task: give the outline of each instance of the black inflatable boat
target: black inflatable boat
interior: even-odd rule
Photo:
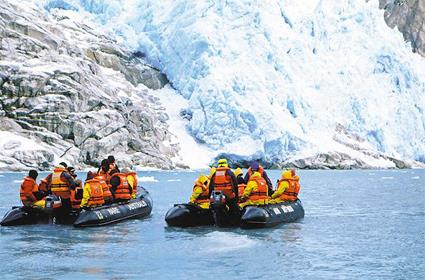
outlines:
[[[139,190],[140,195],[139,198],[130,200],[124,203],[116,203],[95,208],[91,208],[87,210],[64,212],[53,207],[48,207],[41,209],[26,207],[14,207],[6,213],[0,224],[2,226],[11,226],[31,224],[48,224],[52,223],[57,224],[72,224],[76,227],[81,227],[100,226],[109,224],[127,219],[140,218],[147,216],[151,213],[153,205],[152,199],[149,194],[144,188],[140,187]]]
[[[294,222],[304,217],[304,210],[300,200],[289,202],[290,201],[277,204],[270,204],[262,206],[248,206],[241,210],[237,209],[232,212],[225,204],[225,197],[219,192],[212,193],[212,200],[210,209],[203,209],[191,204],[177,204],[166,213],[165,220],[169,226],[182,227],[189,227],[207,225],[216,225],[220,227],[228,227],[259,228],[272,227],[282,223]]]
[[[177,204],[167,211],[165,218],[166,221],[169,226],[182,227],[190,227],[208,225],[214,225],[214,221],[211,210],[207,209],[203,209],[196,205],[192,204]]]

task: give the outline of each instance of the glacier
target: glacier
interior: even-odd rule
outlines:
[[[238,162],[258,159],[265,163],[283,164],[299,159],[334,153],[360,158],[370,156],[367,160],[371,166],[390,167],[395,165],[387,158],[398,158],[425,162],[425,85],[423,81],[425,74],[425,60],[413,53],[398,31],[390,29],[385,23],[382,10],[378,9],[378,1],[341,0],[267,1],[237,0],[233,1],[153,0],[45,0],[36,2],[48,11],[58,8],[69,9],[83,13],[99,23],[105,31],[116,36],[120,43],[141,54],[153,65],[165,73],[175,92],[188,101],[174,116],[180,124],[175,126],[179,130],[186,129],[200,149],[196,156],[213,158],[222,153]],[[166,100],[173,104],[168,91]],[[386,154],[385,158],[375,156]]]

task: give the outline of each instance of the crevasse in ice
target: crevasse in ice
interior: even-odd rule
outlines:
[[[237,154],[254,155],[282,161],[290,155],[307,150],[333,150],[333,137],[337,123],[366,139],[374,149],[394,156],[425,161],[425,97],[424,92],[425,60],[414,54],[398,32],[387,27],[377,1],[340,0],[268,1],[237,0],[233,1],[157,0],[46,0],[43,4],[46,9],[62,8],[89,12],[107,30],[116,34],[122,43],[145,54],[149,61],[164,72],[177,92],[190,101],[185,113],[192,116],[186,128],[198,142],[216,150]]]

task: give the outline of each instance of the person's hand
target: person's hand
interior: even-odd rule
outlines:
[[[247,197],[243,196],[241,198],[240,196],[240,201],[243,202],[245,202],[247,199]]]

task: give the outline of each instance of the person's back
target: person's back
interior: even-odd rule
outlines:
[[[83,196],[83,198],[81,202],[80,207],[84,208],[85,207],[96,207],[101,206],[105,203],[104,198],[103,192],[103,188],[102,184],[99,180],[95,178],[93,173],[89,172],[87,175],[87,178],[84,185]]]
[[[234,172],[234,174],[235,174],[238,186],[238,193],[239,199],[243,194],[246,186],[246,182],[243,176],[243,172],[242,172],[241,168],[237,168]]]
[[[248,205],[263,205],[268,204],[268,187],[266,182],[259,172],[253,172],[244,191],[244,193],[241,199],[244,202],[239,205],[242,208]]]
[[[264,178],[267,184],[268,188],[268,193],[270,197],[273,193],[273,185],[267,173],[261,165],[255,161],[253,161],[248,169],[247,173],[246,173],[244,178],[245,182],[249,182],[248,181],[251,176],[253,172],[259,172],[262,178],[263,177]]]
[[[111,178],[110,176],[110,180],[111,188],[110,189],[114,197],[114,200],[119,201],[126,201],[132,198],[132,189],[128,182],[127,174],[115,172],[113,172]]]
[[[192,194],[190,199],[190,203],[192,203],[204,209],[209,209],[210,204],[209,197],[209,187],[208,189],[209,182],[208,177],[204,175],[200,175],[196,181],[193,188]]]
[[[44,207],[44,201],[42,198],[42,194],[39,190],[36,180],[38,176],[38,172],[35,170],[30,170],[28,176],[25,177],[21,185],[20,190],[20,198],[24,206],[31,207],[35,206],[40,207]]]
[[[298,199],[298,195],[300,190],[299,177],[296,175],[294,170],[284,170],[282,173],[281,178],[278,182],[277,190],[275,192],[272,196],[272,200],[269,202],[274,204],[279,203],[286,201],[294,201]]]
[[[209,188],[210,190],[209,195],[213,191],[221,191],[226,197],[226,204],[230,209],[231,211],[235,212],[239,211],[237,203],[238,201],[238,187],[236,179],[234,174],[228,166],[226,159],[220,159],[214,174],[212,174]]]

